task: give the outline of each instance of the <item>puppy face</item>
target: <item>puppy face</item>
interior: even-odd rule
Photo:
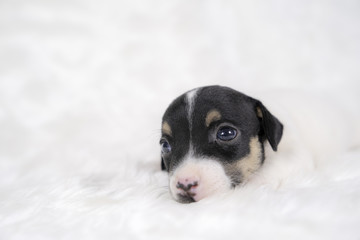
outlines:
[[[250,175],[260,167],[264,160],[264,142],[268,141],[275,152],[282,135],[283,126],[262,104],[261,102],[229,88],[218,86],[211,86],[195,89],[184,94],[173,101],[165,112],[162,122],[162,136],[160,141],[161,149],[162,169],[168,171],[170,192],[176,201],[183,202],[191,202],[198,201],[210,195],[225,191],[247,181]]]

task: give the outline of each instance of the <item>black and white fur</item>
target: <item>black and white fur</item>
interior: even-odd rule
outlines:
[[[179,202],[191,202],[198,201],[212,194],[223,192],[247,181],[252,174],[261,167],[265,159],[264,150],[264,144],[267,140],[275,152],[283,134],[283,126],[277,118],[271,114],[261,102],[230,88],[219,86],[209,86],[192,90],[176,98],[167,109],[162,120],[162,136],[160,142],[162,147],[161,168],[169,173],[169,185],[172,196]]]

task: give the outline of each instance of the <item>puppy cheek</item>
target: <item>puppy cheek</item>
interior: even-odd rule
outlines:
[[[263,156],[261,143],[259,141],[257,137],[253,137],[250,141],[249,146],[250,150],[249,154],[235,162],[235,163],[229,165],[225,167],[225,172],[226,170],[227,175],[231,176],[233,186],[235,186],[241,183],[244,183],[248,181],[253,174],[255,172],[261,167],[262,163]]]
[[[170,174],[169,183],[171,195],[178,201],[180,200],[180,195],[184,195],[191,194],[194,201],[198,201],[208,196],[224,192],[231,188],[231,182],[228,176],[227,176],[223,167],[220,163],[214,160],[208,159],[200,159],[188,158],[172,172]],[[190,184],[196,182],[197,186],[189,190],[187,194],[184,190],[178,188],[178,184],[186,181]]]

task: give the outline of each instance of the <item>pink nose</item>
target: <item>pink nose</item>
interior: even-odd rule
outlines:
[[[193,178],[182,178],[184,179],[179,179],[176,186],[178,189],[182,189],[183,191],[187,192],[191,191],[192,192],[195,190],[198,185],[198,180],[197,180]]]

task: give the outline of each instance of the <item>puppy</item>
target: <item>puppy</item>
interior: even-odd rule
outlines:
[[[230,88],[219,86],[208,86],[195,89],[185,93],[174,100],[167,109],[162,120],[162,136],[160,141],[161,149],[161,168],[169,173],[169,185],[171,194],[178,202],[187,203],[198,201],[210,195],[223,192],[247,181],[252,174],[261,167],[265,159],[264,150],[264,145],[267,141],[275,152],[283,134],[283,125],[276,117],[271,114],[261,102]]]

